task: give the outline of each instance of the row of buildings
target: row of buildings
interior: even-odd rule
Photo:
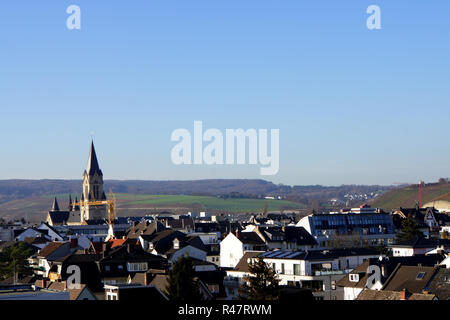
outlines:
[[[391,299],[418,300],[448,299],[450,290],[449,261],[450,240],[444,236],[450,224],[449,214],[430,208],[401,208],[389,213],[367,206],[323,214],[314,213],[303,217],[287,214],[243,215],[238,217],[225,215],[193,214],[177,215],[167,212],[135,217],[117,217],[112,220],[108,213],[107,198],[103,189],[103,174],[99,166],[94,146],[92,143],[87,167],[84,171],[81,198],[70,199],[68,210],[61,210],[56,198],[44,222],[38,225],[29,226],[18,223],[5,225],[1,233],[0,250],[23,241],[33,250],[28,259],[33,273],[0,281],[0,299],[80,299],[121,300],[132,299],[144,295],[167,302],[165,291],[169,269],[180,257],[189,256],[193,260],[195,275],[204,299],[238,300],[245,276],[250,275],[249,266],[256,258],[261,258],[276,271],[281,286],[295,290],[309,290],[317,300]],[[408,217],[413,217],[424,236],[401,242],[396,237],[402,222]],[[72,286],[74,272],[79,272],[79,287]]]

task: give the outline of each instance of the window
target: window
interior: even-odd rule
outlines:
[[[332,290],[336,290],[336,280],[332,280],[331,284],[331,288]]]
[[[281,274],[285,274],[285,264],[283,263],[281,263]]]
[[[110,266],[108,265],[105,266],[105,271],[109,272],[110,270]]]
[[[117,269],[118,267],[118,270],[123,270],[123,265],[118,265]]]
[[[128,263],[127,266],[127,270],[130,272],[141,272],[146,271],[148,270],[148,266],[147,262],[142,262],[144,263]]]
[[[359,280],[359,274],[350,274],[349,277],[350,282],[359,282],[360,278]]]
[[[294,275],[300,275],[300,264],[294,264]]]
[[[418,274],[416,278],[416,280],[422,280],[424,278],[425,274],[425,272],[422,272],[418,273]]]
[[[305,280],[307,281],[302,281],[302,288],[304,288],[312,290],[314,292],[322,292],[323,290],[323,282],[320,280]]]

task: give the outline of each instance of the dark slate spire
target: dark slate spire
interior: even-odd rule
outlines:
[[[60,211],[58,203],[56,198],[55,196],[54,201],[52,206],[52,210],[50,211],[55,212],[56,212]]]
[[[70,193],[69,195],[69,199],[68,210],[71,211],[73,210],[73,205],[72,207],[73,202]]]
[[[75,212],[80,210],[80,208],[78,204],[78,199],[79,198],[75,197],[75,201],[73,207],[73,211],[75,211]]]
[[[86,171],[89,176],[96,174],[94,173],[99,173],[99,175],[103,175],[101,170],[100,169],[97,158],[93,141],[92,140],[90,151],[88,163]]]

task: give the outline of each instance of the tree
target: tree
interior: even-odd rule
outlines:
[[[23,242],[18,242],[13,245],[3,249],[2,254],[0,258],[0,278],[6,279],[7,278],[18,275],[19,276],[23,276],[32,274],[31,268],[29,266],[27,258],[32,255],[32,249],[27,243]]]
[[[384,242],[380,243],[378,247],[377,248],[377,249],[380,253],[382,255],[386,255],[386,256],[390,255],[390,251],[388,247],[386,246]]]
[[[193,302],[201,301],[202,297],[198,281],[195,276],[195,274],[192,259],[188,257],[183,256],[173,264],[172,268],[169,272],[167,285],[165,289],[165,292],[170,300],[176,302],[186,301]]]
[[[419,230],[419,227],[410,214],[408,217],[401,222],[402,226],[400,231],[398,235],[397,236],[397,240],[404,241],[406,241],[414,239],[418,237],[423,237],[423,233]]]
[[[256,300],[260,301],[267,300],[279,300],[279,280],[275,272],[268,264],[264,262],[263,258],[259,257],[258,256],[257,260],[249,264],[250,275],[243,278],[244,283],[240,291],[240,295],[241,299]]]

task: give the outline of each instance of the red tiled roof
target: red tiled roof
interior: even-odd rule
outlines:
[[[128,239],[110,239],[112,240],[107,241],[111,243],[111,247],[109,248],[113,248],[115,247],[124,245],[127,240]]]
[[[40,251],[38,255],[40,257],[46,257],[62,246],[66,242],[53,242],[49,244]]]

